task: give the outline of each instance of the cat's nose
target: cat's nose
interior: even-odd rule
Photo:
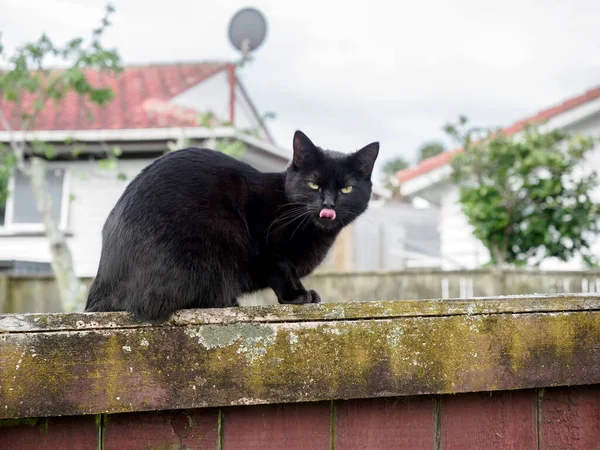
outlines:
[[[335,206],[335,200],[331,197],[325,197],[322,204],[324,208],[333,209]]]
[[[336,200],[336,196],[332,193],[327,191],[325,192],[324,192],[322,204],[324,208],[331,209],[335,207]]]

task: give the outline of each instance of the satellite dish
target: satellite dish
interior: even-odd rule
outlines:
[[[256,8],[249,7],[239,10],[230,20],[228,33],[231,44],[245,56],[250,52],[256,50],[263,42],[265,38],[267,30],[267,25],[266,20],[262,13]]]

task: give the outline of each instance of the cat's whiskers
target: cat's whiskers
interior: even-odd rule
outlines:
[[[310,211],[308,211],[305,215],[305,216],[295,229],[290,238],[290,239],[293,238],[293,237],[299,228],[304,222],[305,226],[308,224],[307,218],[308,219],[312,216],[312,212]],[[304,227],[302,228],[303,230],[304,228]]]
[[[279,216],[271,223],[267,229],[266,236],[267,243],[270,236],[276,234],[276,233],[297,220],[310,215],[315,212],[311,209],[307,209],[306,204],[301,207],[292,208]],[[273,226],[277,224],[276,228],[272,230]]]
[[[314,206],[303,203],[299,203],[302,207],[296,207],[284,212],[279,216],[269,225],[269,231],[273,225],[277,224],[278,226],[273,232],[268,234],[273,234],[291,224],[296,220],[303,219],[312,215],[318,212],[318,208],[315,208]]]
[[[270,232],[268,236],[273,235],[295,222],[295,221],[300,219],[309,214],[308,212],[305,212],[291,218],[283,223],[278,224],[278,226],[271,232]]]
[[[351,207],[347,207],[346,210],[350,213],[357,214],[355,215],[360,215],[360,218],[372,224],[373,225],[378,225],[378,223],[374,221],[363,215],[362,216],[362,212]],[[346,225],[345,223],[344,226]]]
[[[284,204],[278,206],[277,209],[278,210],[282,208],[291,206],[298,205],[305,206],[306,204],[307,203],[299,202],[292,202]]]
[[[272,222],[271,223],[269,227],[270,228],[275,224],[279,224],[280,222],[287,221],[287,219],[295,217],[298,213],[301,213],[305,211],[305,207],[297,207],[290,210],[286,211],[280,215]]]

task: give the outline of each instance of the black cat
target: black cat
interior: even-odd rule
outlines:
[[[138,319],[161,323],[178,309],[237,306],[237,297],[266,287],[273,289],[280,303],[319,303],[321,297],[314,291],[305,289],[299,279],[310,273],[322,262],[340,230],[366,211],[371,193],[371,175],[379,150],[379,142],[372,143],[351,155],[317,148],[306,135],[297,130],[293,142],[293,161],[284,173],[263,173],[244,163],[214,150],[191,148],[175,151],[157,159],[132,180],[109,215],[103,229],[102,253],[97,275],[90,288],[86,311],[130,311]]]

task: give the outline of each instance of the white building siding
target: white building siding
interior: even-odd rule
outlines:
[[[194,87],[173,98],[170,102],[175,105],[203,112],[212,112],[219,120],[230,121],[230,94],[229,75],[228,71],[223,71],[216,74]],[[259,139],[267,140],[267,136],[262,127],[260,119],[247,99],[238,83],[236,83],[234,90],[234,126],[241,130],[250,129],[259,131]]]
[[[73,197],[70,203],[68,218],[68,229],[69,235],[67,242],[72,254],[76,275],[82,277],[94,276],[99,262],[101,246],[101,229],[110,211],[124,190],[127,183],[153,159],[120,160],[118,170],[127,174],[127,180],[123,181],[118,180],[115,172],[99,169],[97,163],[85,161],[52,163],[52,167],[66,167],[70,173],[70,192]],[[46,262],[50,262],[50,252],[46,236],[18,236],[2,235],[0,239],[0,260],[9,260],[14,259]]]
[[[229,90],[228,75],[227,71],[223,71],[214,75],[170,100],[170,103],[179,106],[186,108],[190,108],[202,112],[211,112],[218,118],[225,121],[229,121]]]
[[[69,218],[69,230],[73,233],[68,241],[72,254],[76,275],[82,277],[88,277],[95,276],[100,258],[101,246],[101,230],[108,215],[123,192],[127,184],[146,166],[151,163],[153,159],[120,160],[118,170],[127,174],[127,180],[117,180],[116,173],[99,170],[95,164],[82,162],[70,165],[72,176],[72,194],[76,197],[72,200]]]
[[[462,211],[457,188],[453,186],[448,186],[441,195],[439,220],[440,246],[440,250],[442,261],[442,268],[447,270],[458,269],[473,269],[479,267],[489,261],[489,252],[481,242],[472,235],[473,228],[468,222],[466,217]]]

